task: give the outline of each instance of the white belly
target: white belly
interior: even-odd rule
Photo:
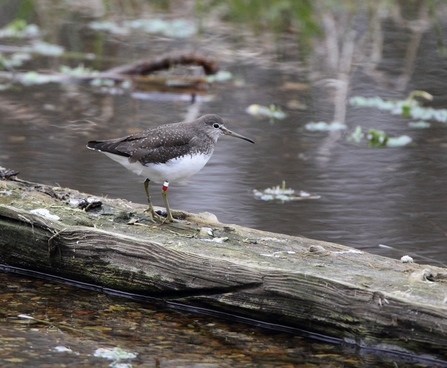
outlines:
[[[173,159],[164,164],[149,164],[143,165],[139,162],[130,163],[127,157],[116,155],[106,152],[101,152],[109,157],[137,175],[141,175],[156,183],[162,184],[164,181],[173,182],[180,182],[186,180],[201,170],[209,160],[212,154],[206,155],[201,154],[192,156],[190,155],[186,155],[180,158]]]

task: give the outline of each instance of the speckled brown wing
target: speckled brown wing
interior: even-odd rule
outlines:
[[[193,130],[189,134],[185,134],[185,127],[181,126],[179,130],[181,134],[171,134],[166,134],[166,126],[162,126],[156,128],[150,129],[121,138],[101,141],[92,141],[88,142],[87,147],[89,148],[122,156],[129,158],[129,162],[139,162],[143,164],[152,163],[165,163],[171,159],[183,156],[191,153],[191,143],[195,141],[195,135]]]

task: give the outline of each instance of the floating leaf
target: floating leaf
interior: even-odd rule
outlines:
[[[23,62],[31,59],[31,57],[29,53],[18,52],[16,53],[11,54],[9,58],[0,54],[0,64],[2,64],[5,69],[10,69],[20,67],[23,63]]]
[[[345,124],[337,122],[328,123],[324,122],[310,122],[305,125],[305,128],[310,131],[331,131],[344,130],[348,128]]]
[[[216,74],[210,75],[207,76],[206,79],[208,83],[219,82],[228,81],[226,80],[231,80],[233,77],[230,71],[218,71]]]
[[[60,66],[60,72],[68,75],[77,77],[82,76],[95,76],[100,74],[100,72],[91,69],[86,67],[85,68],[83,64],[78,65],[78,67],[74,68],[72,68],[64,65]]]
[[[196,33],[196,28],[194,24],[188,20],[182,19],[167,20],[157,19],[137,19],[129,21],[125,21],[119,24],[109,21],[94,21],[89,23],[89,27],[95,30],[100,30],[107,31],[114,34],[121,35],[128,35],[132,29],[142,31],[148,33],[158,33],[170,37],[183,38],[191,36]]]
[[[312,195],[304,191],[297,193],[293,189],[285,187],[285,181],[283,181],[281,186],[271,187],[273,188],[268,188],[262,191],[254,189],[253,192],[256,198],[261,200],[268,201],[279,201],[283,203],[288,201],[310,199],[318,199],[321,197],[317,195]]]
[[[402,111],[401,113],[402,117],[407,118],[411,118],[411,110],[412,108],[410,104],[403,104],[401,107]]]
[[[31,52],[38,53],[43,55],[52,56],[58,56],[62,55],[64,51],[63,47],[58,45],[52,44],[42,41],[36,41],[30,46],[22,48],[27,52]]]
[[[93,21],[89,23],[89,27],[94,30],[101,31],[107,31],[113,34],[120,35],[125,35],[129,33],[129,29],[122,27],[115,23],[110,21]]]
[[[15,19],[9,23],[5,28],[9,29],[13,31],[18,32],[22,31],[26,28],[27,22],[23,19]]]
[[[171,21],[167,21],[160,19],[135,19],[137,20],[127,21],[123,22],[123,26],[128,27],[134,29],[138,29],[148,33],[160,33],[168,36],[182,38],[191,36],[196,33],[196,29],[193,23],[187,20],[183,19],[175,19]]]
[[[408,125],[409,127],[416,128],[420,128],[420,129],[424,128],[428,128],[432,125],[430,123],[423,121],[419,121],[415,122],[409,122]]]
[[[367,136],[368,144],[370,147],[377,148],[385,147],[389,138],[387,134],[383,131],[374,129],[369,129],[368,132]]]
[[[22,19],[15,19],[6,26],[0,30],[0,38],[16,38],[35,37],[39,36],[40,32],[39,27],[33,24],[28,25],[26,21]]]
[[[246,110],[247,113],[254,116],[259,117],[267,117],[271,119],[283,119],[287,116],[286,115],[281,109],[281,108],[272,104],[268,107],[256,104],[251,104]]]
[[[389,147],[401,147],[406,145],[412,142],[412,138],[406,135],[401,135],[403,136],[395,137],[389,137],[386,143],[386,146]]]
[[[59,76],[40,74],[34,71],[31,71],[24,74],[20,77],[20,82],[25,85],[29,85],[42,84],[53,82],[59,82],[61,78]]]
[[[104,78],[95,78],[90,81],[90,85],[97,87],[112,87],[116,84],[115,83],[113,80]]]
[[[401,147],[406,145],[412,142],[411,137],[405,135],[398,137],[389,137],[384,131],[373,129],[369,129],[366,138],[368,142],[369,147],[375,148],[390,147]],[[354,132],[346,138],[350,141],[354,141],[359,144],[365,136],[360,126],[357,126]]]
[[[409,118],[425,120],[433,120],[444,123],[447,123],[447,109],[436,109],[429,107],[427,108],[420,105],[420,103],[413,97],[422,97],[431,101],[432,96],[424,91],[413,91],[407,99],[403,100],[387,101],[377,97],[367,98],[359,96],[352,97],[349,101],[352,106],[363,107],[374,107],[383,110],[390,111],[391,114],[396,115],[400,115],[406,118]]]
[[[359,144],[364,137],[364,133],[362,132],[362,128],[359,126],[357,126],[353,133],[350,134],[347,139],[351,141],[353,141]]]

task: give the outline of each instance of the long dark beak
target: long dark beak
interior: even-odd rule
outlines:
[[[243,136],[228,129],[223,126],[220,126],[221,131],[226,135],[231,136],[242,139],[254,144],[255,142],[251,139]]]

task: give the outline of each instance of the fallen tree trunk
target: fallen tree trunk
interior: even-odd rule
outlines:
[[[73,190],[32,183],[16,179],[0,181],[0,261],[4,269],[13,266],[136,294],[157,297],[193,306],[205,307],[338,338],[350,343],[389,351],[428,354],[437,359],[447,359],[447,330],[446,285],[447,269],[410,263],[373,255],[340,245],[222,224],[212,217],[179,213],[185,219],[177,224],[152,224],[143,212],[144,206],[117,199],[96,199]]]

